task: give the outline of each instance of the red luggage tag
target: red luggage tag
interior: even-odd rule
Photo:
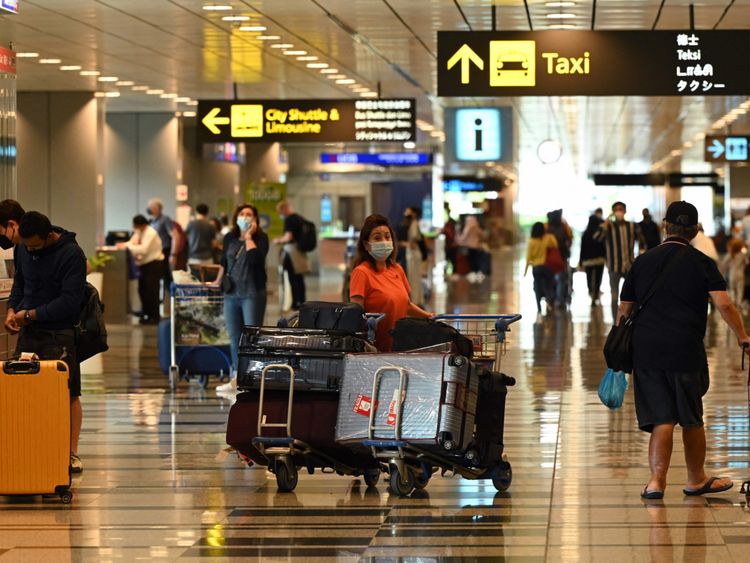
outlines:
[[[356,399],[354,404],[353,411],[358,414],[369,417],[372,406],[372,401],[371,397],[359,394]],[[378,406],[378,400],[375,403],[375,410]]]

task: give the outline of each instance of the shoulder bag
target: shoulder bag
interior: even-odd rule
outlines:
[[[646,295],[627,319],[623,319],[611,328],[606,340],[603,351],[608,368],[630,374],[633,370],[633,347],[632,340],[633,336],[634,322],[637,316],[647,303],[662,286],[667,276],[687,251],[687,244],[684,248],[680,249],[664,268]]]
[[[240,240],[240,247],[235,255],[235,260],[229,270],[223,274],[220,284],[222,290],[224,294],[232,293],[235,288],[235,284],[231,277],[231,273],[234,268],[245,245],[244,241]]]

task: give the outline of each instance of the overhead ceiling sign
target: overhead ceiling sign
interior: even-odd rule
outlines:
[[[346,99],[342,100],[237,100],[199,101],[198,109],[199,127],[199,138],[201,142],[398,142],[414,141],[416,137],[416,111],[414,99],[373,99],[363,100]]]
[[[750,143],[750,137],[733,135],[735,136],[707,136],[705,139],[705,160],[708,162],[746,162],[750,161],[749,151]]]
[[[18,13],[18,0],[0,0],[0,10],[6,11],[14,13]]]
[[[323,153],[319,156],[322,164],[362,164],[384,166],[424,166],[432,163],[432,154],[426,153]]]
[[[715,95],[746,95],[750,89],[750,31],[553,31],[531,32],[458,32],[440,31],[438,35],[438,96],[519,96],[582,95],[595,96],[626,95],[663,96]]]

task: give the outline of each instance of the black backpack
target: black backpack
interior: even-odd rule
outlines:
[[[103,317],[104,306],[95,287],[87,282],[86,287],[86,298],[80,314],[79,321],[75,326],[76,338],[77,360],[81,362],[109,349],[107,342],[107,332]]]
[[[303,218],[301,222],[301,226],[298,240],[296,241],[297,247],[301,252],[311,252],[317,247],[317,228],[315,224],[308,220]]]

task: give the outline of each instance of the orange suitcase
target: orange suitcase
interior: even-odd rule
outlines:
[[[72,501],[70,489],[70,403],[68,366],[62,361],[11,361],[0,363],[0,495],[58,494],[64,504]]]

